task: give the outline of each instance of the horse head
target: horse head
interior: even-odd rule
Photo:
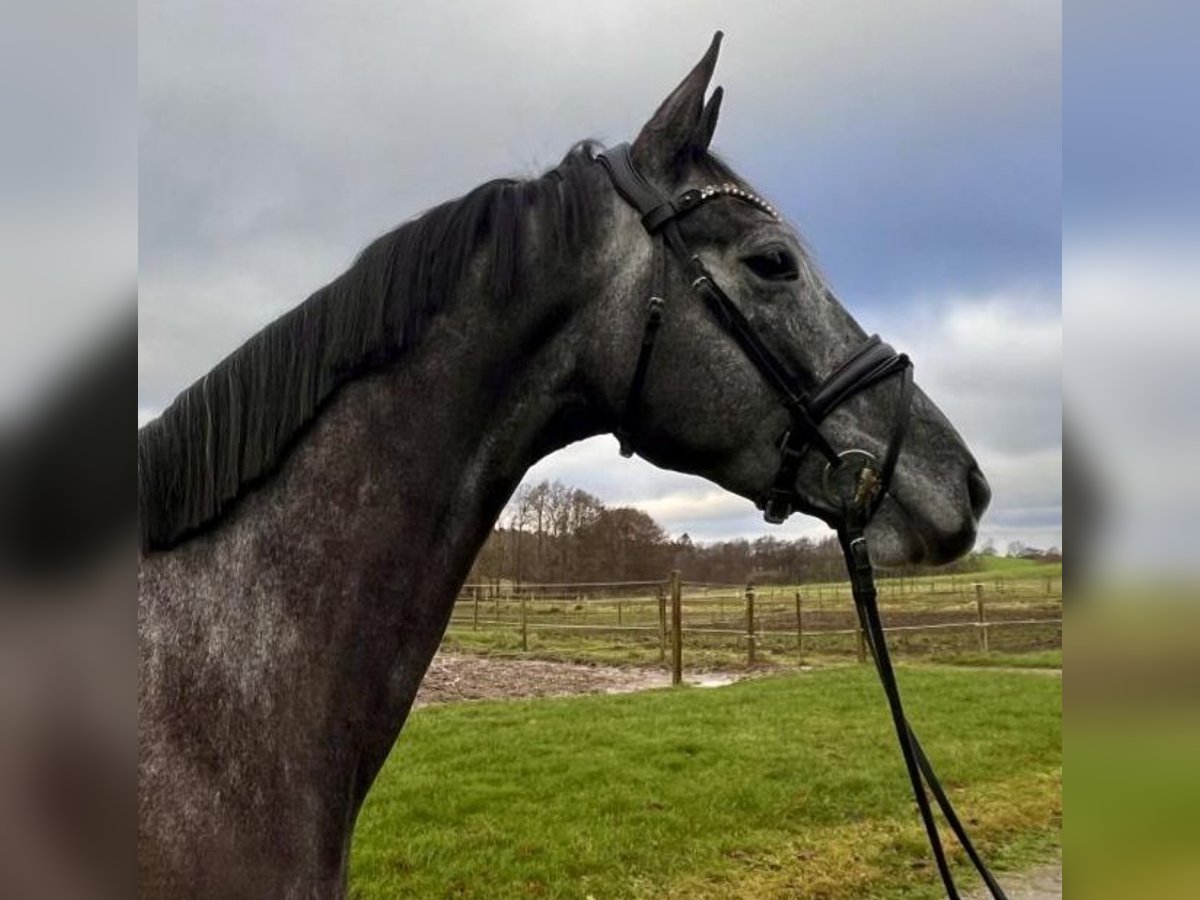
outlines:
[[[608,275],[586,313],[590,320],[584,370],[598,405],[629,447],[656,466],[700,475],[767,508],[770,518],[801,510],[840,528],[847,510],[829,483],[838,479],[837,454],[878,461],[894,457],[866,528],[876,560],[884,564],[948,562],[970,550],[991,495],[988,484],[960,435],[924,391],[906,386],[907,376],[862,381],[827,409],[805,441],[795,440],[797,411],[785,396],[793,390],[806,403],[861,360],[866,333],[834,295],[813,264],[798,233],[751,186],[709,151],[723,94],[719,86],[706,101],[721,38],[719,33],[702,59],[652,115],[622,159],[604,159],[613,178],[599,250],[591,256],[591,267]],[[706,304],[695,290],[698,281],[717,286],[726,306]],[[772,514],[771,491],[790,497],[781,515]],[[860,478],[854,490],[871,492],[882,487]],[[874,344],[881,365],[898,357]],[[781,468],[781,449],[793,454],[792,466]],[[668,219],[675,235],[660,236]],[[814,443],[836,451],[816,453]],[[905,357],[887,375],[906,367]],[[772,366],[785,371],[773,380]]]

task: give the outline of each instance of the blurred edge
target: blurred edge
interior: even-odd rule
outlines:
[[[134,533],[137,499],[120,473],[130,463],[127,425],[130,397],[136,393],[136,332],[134,299],[122,314],[120,322],[38,398],[28,404],[23,421],[0,426],[0,568],[11,581],[37,581],[68,575],[89,565],[99,553],[109,551],[119,536]]]
[[[1195,4],[1159,0],[1139,5],[1099,0],[1072,0],[1064,6],[1063,288],[1065,318],[1070,320],[1071,351],[1064,369],[1064,394],[1072,416],[1064,426],[1064,493],[1070,493],[1073,551],[1090,563],[1082,580],[1073,572],[1067,644],[1070,769],[1064,780],[1068,878],[1072,897],[1194,897],[1200,878],[1200,660],[1200,598],[1195,507],[1200,500],[1200,433],[1195,424],[1195,386],[1200,380],[1200,357],[1196,353],[1200,275],[1200,121],[1193,112],[1197,62],[1193,37],[1200,22]]]

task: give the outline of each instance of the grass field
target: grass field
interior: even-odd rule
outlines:
[[[1035,560],[996,556],[994,557],[982,557],[983,573],[990,575],[997,574],[1023,578],[1051,577],[1060,579],[1062,575],[1062,562],[1043,562]]]
[[[1061,669],[1063,654],[1061,648],[1017,653],[990,652],[986,653],[965,651],[961,652],[941,652],[931,654],[924,662],[941,665],[1030,669]]]
[[[432,707],[415,712],[358,818],[352,855],[351,896],[361,900],[400,896],[440,898],[764,898],[935,897],[940,895],[880,690],[868,668],[852,666],[750,681],[719,689],[681,688],[635,694]],[[900,675],[915,727],[982,849],[1000,869],[1023,867],[1058,848],[1061,825],[1061,680],[1011,672],[907,668]]]

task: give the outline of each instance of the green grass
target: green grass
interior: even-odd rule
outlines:
[[[1050,577],[1061,580],[1062,574],[1062,562],[1043,562],[1036,560],[997,556],[995,557],[982,557],[983,573],[990,575],[1001,575],[1014,578],[1039,578]]]
[[[926,661],[937,664],[960,666],[1044,669],[1062,669],[1062,648],[1044,650],[1016,653],[992,652],[988,653],[964,651],[958,652],[932,653]]]
[[[867,668],[846,667],[810,674],[769,678],[718,689],[674,689],[637,694],[435,707],[415,712],[359,817],[352,853],[351,896],[363,900],[396,896],[494,898],[799,897],[937,897],[938,890],[879,687]],[[1058,847],[1061,822],[1061,685],[1058,680],[1011,673],[907,668],[900,675],[914,724],[984,853],[1000,868],[1021,867]]]
[[[979,581],[989,586],[997,577],[1014,582],[1043,582],[1046,577],[1051,577],[1056,590],[1061,591],[1062,562],[1044,562],[1036,560],[997,556],[981,558],[981,567],[978,571],[956,572],[903,577],[904,582],[921,588],[933,584],[936,591],[943,591],[953,584],[969,584]],[[893,583],[898,583],[901,579],[885,570],[879,570],[876,575],[883,595]],[[829,590],[839,589],[844,592],[847,588],[845,580],[833,582],[811,583],[796,586],[805,589],[814,589],[819,586]]]

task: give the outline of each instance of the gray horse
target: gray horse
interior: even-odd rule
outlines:
[[[140,598],[139,880],[145,897],[341,897],[356,814],[403,724],[450,615],[457,591],[503,506],[531,465],[561,447],[617,427],[639,350],[652,271],[651,244],[638,217],[582,144],[540,179],[492,181],[371,243],[349,270],[236,350],[139,432]],[[657,466],[700,475],[741,496],[758,497],[775,476],[787,414],[759,373],[671,269],[666,278],[669,306],[637,410],[638,453]],[[820,380],[863,342],[863,331],[823,285],[791,228],[749,204],[715,201],[685,220],[686,237],[747,317],[794,369]],[[988,490],[965,443],[919,389],[892,488],[868,531],[877,561],[942,563],[971,548]],[[698,65],[659,107],[632,144],[635,162],[664,192],[709,183],[746,184],[708,152],[722,91],[704,102],[719,47],[716,39]],[[885,382],[841,406],[823,427],[832,442],[877,450],[886,439],[898,388]],[[821,462],[817,457],[800,467],[796,490],[822,515]]]

